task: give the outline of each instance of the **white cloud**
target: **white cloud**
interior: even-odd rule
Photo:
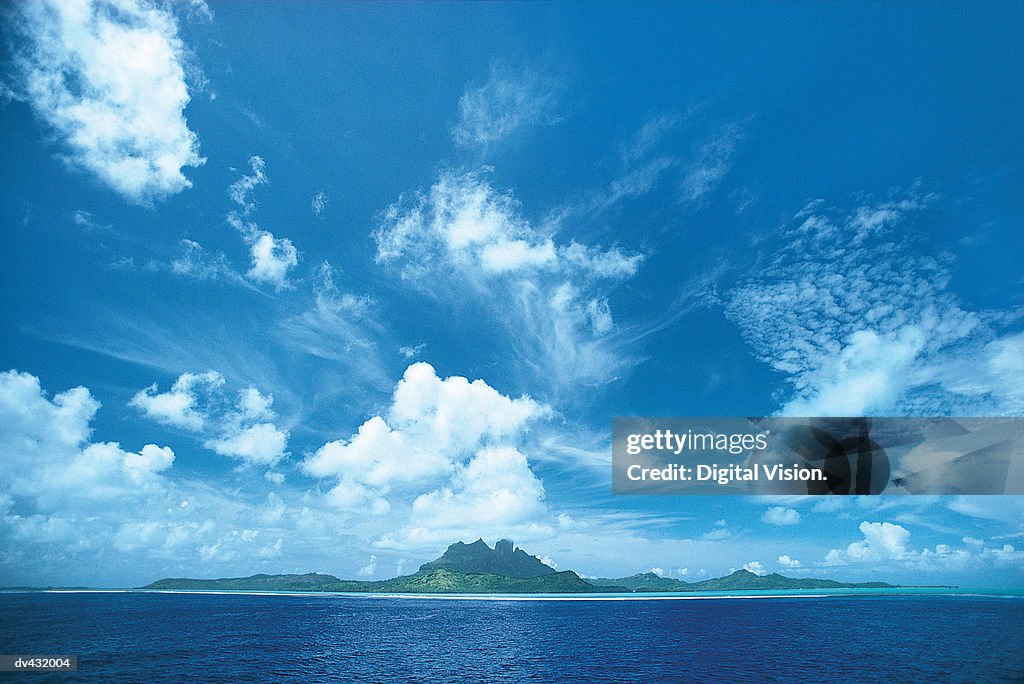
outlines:
[[[598,208],[605,208],[621,200],[639,197],[647,193],[656,185],[663,174],[677,164],[677,160],[668,156],[660,156],[644,163],[643,165],[631,169],[611,182],[606,193],[602,196],[597,204]]]
[[[218,454],[240,459],[248,463],[272,466],[278,462],[285,452],[288,436],[286,432],[280,430],[271,423],[259,423],[239,429],[234,433],[222,438],[206,442],[206,445]]]
[[[252,224],[246,224],[242,234],[250,245],[250,253],[252,265],[246,275],[254,281],[270,283],[278,290],[289,286],[287,274],[290,269],[298,264],[298,251],[288,238],[278,238],[268,231],[262,230],[251,230]]]
[[[789,569],[799,569],[802,565],[800,561],[792,558],[788,555],[784,554],[778,557],[777,562],[781,567]]]
[[[743,569],[756,575],[762,576],[766,574],[766,571],[761,562],[757,561],[752,561],[743,565]]]
[[[302,492],[280,488],[267,495],[262,474],[236,469],[229,487],[191,480],[176,468],[174,454],[169,447],[144,443],[137,451],[112,441],[92,441],[92,423],[101,405],[85,387],[77,387],[49,396],[33,375],[11,371],[0,374],[0,538],[5,540],[0,558],[0,584],[138,586],[163,576],[192,576],[198,566],[217,576],[237,576],[258,571],[270,572],[323,570],[325,561],[333,571],[354,574],[365,560],[346,519]],[[269,411],[268,399],[249,392],[232,410],[252,416]]]
[[[1005,544],[997,548],[985,548],[982,552],[982,558],[986,560],[992,560],[997,566],[1004,565],[1012,565],[1024,567],[1024,550],[1019,550],[1010,544]]]
[[[714,522],[712,529],[702,535],[701,539],[709,541],[722,541],[734,537],[735,533],[729,529],[726,519],[719,519]]]
[[[513,447],[481,449],[466,465],[458,468],[448,483],[433,491],[420,495],[414,500],[408,525],[397,534],[385,535],[383,544],[419,545],[443,543],[451,539],[473,539],[485,536],[517,538],[547,536],[552,533],[551,516],[544,501],[544,490],[540,481],[531,470],[525,456]]]
[[[277,238],[271,231],[263,230],[254,222],[245,218],[257,208],[252,194],[255,187],[268,183],[265,161],[261,157],[254,155],[249,159],[252,175],[244,175],[229,187],[229,195],[233,201],[241,207],[241,212],[231,211],[226,218],[229,224],[238,231],[249,248],[251,265],[246,275],[251,280],[272,285],[279,291],[292,286],[288,278],[288,271],[299,263],[299,253],[289,238]]]
[[[146,416],[163,424],[198,432],[206,428],[206,415],[200,404],[212,402],[211,395],[218,393],[225,383],[224,378],[213,370],[198,374],[182,373],[168,392],[160,393],[155,383],[133,396],[129,404],[142,411]]]
[[[350,438],[326,443],[301,465],[306,474],[336,482],[324,497],[336,509],[388,517],[390,530],[377,540],[379,548],[404,549],[449,543],[453,539],[501,536],[520,539],[549,536],[557,523],[544,502],[544,488],[517,445],[522,442],[530,425],[550,414],[549,409],[525,396],[515,399],[503,395],[480,380],[470,381],[462,377],[439,378],[429,364],[421,362],[410,365],[396,387],[387,413],[367,419]]]
[[[906,222],[930,199],[912,194],[904,199],[864,204],[844,215],[813,202],[795,216],[797,222],[783,231],[784,245],[767,258],[758,275],[743,283],[728,296],[726,311],[761,359],[788,377],[794,391],[781,412],[791,415],[884,415],[888,412],[927,415],[1017,414],[1024,410],[1024,366],[1020,361],[1024,338],[1020,332],[999,335],[1000,314],[968,312],[946,288],[950,279],[948,257],[924,254]]]
[[[732,538],[735,535],[731,531],[725,528],[716,528],[703,534],[701,538],[710,541],[718,541]]]
[[[40,504],[50,506],[65,500],[98,501],[123,497],[132,498],[161,483],[161,472],[171,467],[175,456],[170,448],[147,444],[138,452],[125,451],[115,442],[89,443],[90,424],[100,405],[85,387],[77,387],[58,394],[51,400],[46,397],[36,377],[26,373],[7,371],[0,374],[0,481],[0,493],[30,498]]]
[[[672,113],[660,113],[650,117],[623,147],[623,160],[628,167],[645,156],[657,145],[662,138],[676,127],[679,122],[679,115]]]
[[[329,200],[327,194],[322,190],[315,194],[311,201],[311,209],[314,215],[319,217],[325,209]]]
[[[382,326],[374,317],[375,301],[370,297],[342,291],[337,284],[341,275],[325,260],[314,272],[312,287],[312,303],[307,310],[281,321],[278,336],[283,344],[315,357],[331,361],[333,365],[346,375],[346,387],[388,391],[393,385],[393,381],[385,371],[385,366],[380,359],[379,340],[382,334]]]
[[[248,464],[273,467],[285,454],[289,434],[269,422],[276,417],[271,408],[273,397],[263,394],[255,387],[242,388],[234,401],[223,392],[226,382],[220,372],[208,371],[200,374],[183,373],[175,382],[169,391],[161,393],[155,383],[137,393],[129,403],[157,422],[186,430],[205,437],[204,446],[221,455],[239,459]]]
[[[182,251],[181,255],[170,262],[170,271],[177,275],[189,277],[199,280],[216,280],[222,278],[235,281],[240,279],[228,262],[224,254],[219,252],[211,254],[204,249],[198,242],[184,238],[181,242]]]
[[[887,522],[880,523],[864,521],[858,526],[863,539],[852,542],[844,549],[832,549],[825,556],[822,566],[838,566],[860,564],[875,566],[887,564],[909,567],[922,571],[978,569],[983,567],[1019,563],[1024,565],[1024,553],[1014,558],[1012,545],[1007,556],[1007,544],[1002,547],[984,547],[982,541],[964,538],[962,548],[941,542],[930,548],[915,549],[911,544],[911,532],[903,526]]]
[[[945,500],[948,508],[957,513],[978,519],[999,521],[1020,526],[1024,516],[1024,497],[1016,496],[991,496],[987,497],[975,496],[958,496]],[[1024,527],[1020,527],[1021,531],[1024,532]]]
[[[869,562],[889,560],[901,560],[907,557],[909,552],[907,545],[910,539],[911,533],[905,527],[887,522],[877,523],[865,521],[860,524],[859,528],[863,536],[863,540],[853,542],[844,550],[832,549],[826,556],[826,564],[838,564],[854,562]]]
[[[426,348],[426,343],[420,343],[420,344],[409,346],[403,346],[399,348],[399,352],[405,359],[410,360],[422,354],[422,353]]]
[[[799,524],[801,517],[797,510],[780,506],[775,506],[767,509],[761,518],[762,522],[778,526],[787,526]]]
[[[653,190],[665,174],[679,165],[679,159],[671,154],[652,154],[663,137],[677,126],[678,116],[671,114],[659,114],[649,119],[622,147],[623,168],[617,177],[610,182],[607,187],[597,192],[588,200],[562,209],[566,216],[576,213],[607,210],[621,201],[642,196]]]
[[[527,423],[547,414],[548,410],[528,397],[513,399],[504,396],[480,380],[470,381],[462,377],[439,378],[429,364],[421,362],[410,365],[396,387],[386,416],[375,416],[363,423],[349,439],[329,442],[303,463],[303,469],[310,475],[339,480],[328,496],[341,508],[360,508],[367,503],[381,514],[391,508],[385,497],[395,488],[422,491],[442,482],[455,473],[459,466],[480,449],[491,445],[512,444],[519,440]]]
[[[92,213],[84,210],[77,210],[73,212],[72,217],[74,224],[88,231],[106,231],[111,229],[112,225],[100,223]]]
[[[89,0],[77,2],[40,1],[15,4],[15,25],[26,38],[22,51],[13,58],[19,77],[18,94],[28,100],[39,117],[56,130],[69,150],[69,161],[94,173],[99,180],[132,202],[146,204],[191,187],[181,168],[201,166],[205,160],[199,156],[197,136],[189,128],[183,112],[190,99],[185,77],[186,49],[178,34],[176,18],[165,7],[132,0]]]
[[[377,555],[371,555],[366,565],[359,569],[358,574],[361,576],[374,576],[377,570]]]
[[[489,81],[482,85],[467,89],[458,101],[459,121],[452,129],[453,138],[459,145],[485,147],[502,141],[518,128],[539,123],[549,123],[555,120],[551,113],[556,82],[528,70],[517,73],[506,67],[492,66]]]
[[[604,288],[635,275],[642,257],[615,249],[604,250],[576,243],[557,244],[551,235],[532,226],[520,213],[518,203],[509,195],[495,192],[482,171],[458,175],[445,172],[426,194],[417,194],[413,201],[403,198],[385,210],[375,234],[378,262],[396,266],[403,279],[437,296],[474,297],[480,305],[491,309],[495,320],[502,325],[516,354],[538,377],[558,389],[604,384],[614,379],[634,362],[621,352],[626,341],[616,328]]]
[[[242,208],[245,213],[250,213],[256,209],[256,203],[252,193],[257,186],[267,184],[269,180],[266,174],[266,164],[264,159],[257,155],[252,155],[249,160],[251,175],[244,175],[229,186],[228,194],[231,199]]]

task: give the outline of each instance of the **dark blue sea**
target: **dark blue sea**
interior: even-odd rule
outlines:
[[[0,654],[79,655],[78,673],[0,675],[17,681],[236,682],[490,682],[690,682],[713,681],[817,682],[830,681],[941,682],[1024,681],[1024,601],[1020,598],[965,596],[837,596],[820,598],[612,601],[512,601],[414,599],[331,596],[161,594],[149,593],[25,593],[0,595]]]

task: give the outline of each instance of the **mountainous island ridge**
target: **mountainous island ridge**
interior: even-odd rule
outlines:
[[[441,557],[422,565],[416,573],[384,580],[343,580],[332,575],[315,573],[270,575],[258,574],[247,577],[210,579],[165,578],[140,588],[146,590],[207,591],[266,591],[455,594],[495,593],[515,594],[672,592],[843,589],[885,589],[897,586],[883,582],[847,583],[824,579],[786,577],[778,574],[760,575],[741,569],[723,577],[693,582],[663,577],[651,572],[619,578],[583,578],[572,570],[558,571],[505,539],[499,540],[492,549],[481,539],[469,544],[460,541],[450,545]]]

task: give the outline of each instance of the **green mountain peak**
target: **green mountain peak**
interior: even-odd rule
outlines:
[[[499,540],[492,549],[481,538],[470,544],[459,542],[450,545],[440,558],[422,565],[417,574],[427,574],[439,568],[467,573],[482,573],[517,578],[533,578],[556,573],[556,571],[535,557],[516,547],[511,540],[505,539]]]

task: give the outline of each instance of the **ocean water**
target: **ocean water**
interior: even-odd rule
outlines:
[[[187,681],[550,682],[692,682],[711,681],[820,682],[825,681],[944,682],[1024,681],[1024,598],[989,596],[836,596],[804,598],[614,601],[509,601],[286,595],[113,593],[0,593],[0,654],[79,655],[78,673],[0,675],[0,680],[32,681],[175,682]]]

